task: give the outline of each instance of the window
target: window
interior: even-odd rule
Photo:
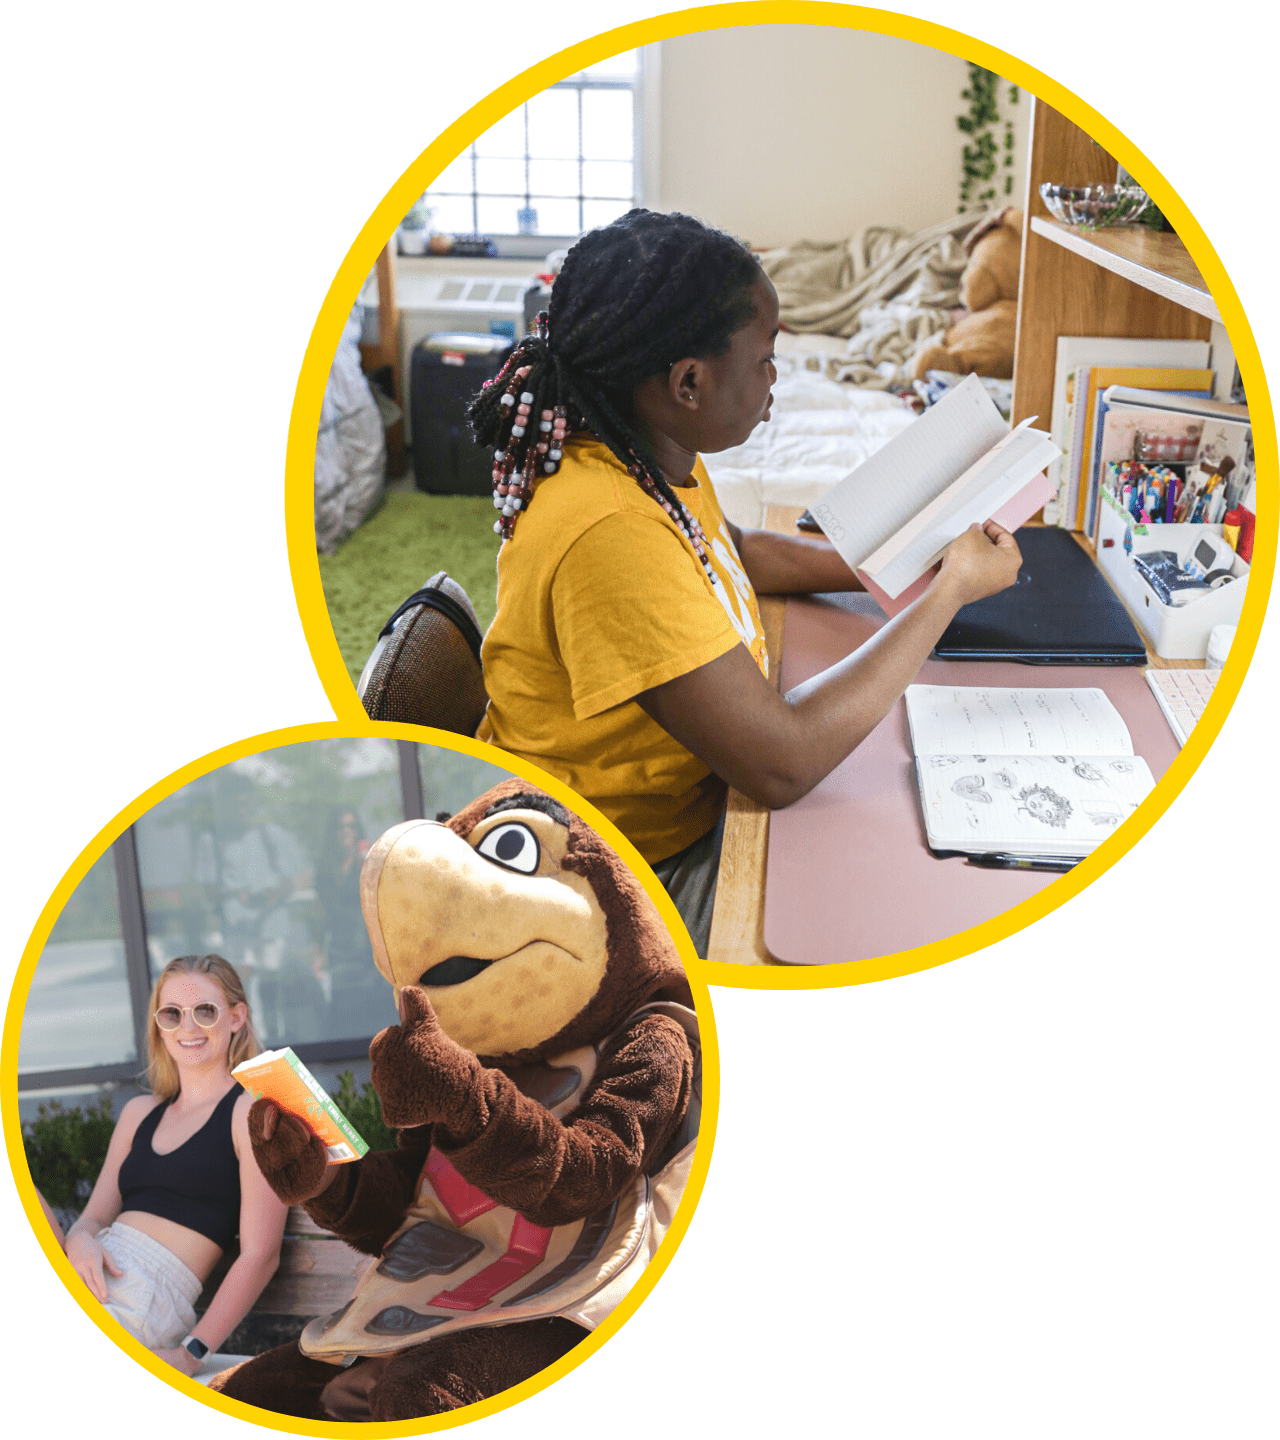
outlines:
[[[148,1000],[153,981],[170,959],[183,954],[219,952],[235,965],[246,987],[258,1036],[267,1048],[289,1044],[306,1062],[364,1059],[373,1034],[396,1019],[390,986],[375,969],[359,901],[359,870],[371,841],[400,820],[455,811],[509,774],[483,761],[450,751],[371,737],[304,742],[246,757],[190,782],[143,815],[88,872],[64,908],[36,967],[22,1022],[18,1066],[20,1092],[61,1091],[134,1081],[145,1065]]]
[[[425,195],[435,230],[457,234],[576,236],[585,230],[611,221],[640,202],[642,187],[640,157],[642,52],[632,50],[597,64],[545,90],[497,122],[442,172]]]

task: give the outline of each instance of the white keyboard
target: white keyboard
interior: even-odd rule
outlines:
[[[1162,669],[1148,668],[1144,674],[1180,746],[1184,746],[1213,692],[1220,670]]]

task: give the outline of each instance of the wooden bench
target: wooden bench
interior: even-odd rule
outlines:
[[[339,1308],[350,1299],[357,1279],[372,1260],[317,1226],[301,1207],[292,1207],[288,1213],[278,1269],[247,1316],[219,1348],[222,1353],[251,1356],[297,1339],[308,1320]],[[202,1315],[240,1249],[234,1241],[209,1277],[195,1307]]]

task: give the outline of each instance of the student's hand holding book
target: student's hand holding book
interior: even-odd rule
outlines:
[[[302,1204],[315,1198],[326,1190],[340,1167],[329,1163],[323,1142],[302,1119],[282,1110],[270,1099],[262,1097],[253,1104],[249,1112],[248,1125],[254,1156],[262,1173],[277,1196],[288,1205]]]
[[[1015,583],[1021,563],[1021,555],[1013,535],[995,522],[989,520],[984,526],[974,525],[950,544],[943,557],[937,583],[950,591],[957,608],[997,593]]]

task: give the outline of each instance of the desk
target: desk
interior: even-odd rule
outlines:
[[[780,962],[765,945],[764,909],[770,811],[731,789],[707,959],[721,962],[762,965]],[[761,597],[759,601],[771,663],[771,674],[778,684],[784,669],[783,640],[786,601],[778,597]],[[1095,685],[1100,671],[1091,667],[1071,667],[1066,678],[1059,678],[1066,667],[1054,667],[1050,672],[1039,667],[1012,667],[1017,674],[1007,683]],[[1154,752],[1167,742],[1168,756],[1153,752],[1153,747],[1130,726],[1135,750],[1145,756],[1157,780],[1177,751],[1171,732],[1155,740]],[[794,533],[801,507],[769,506],[764,527],[776,533]],[[981,871],[964,866],[965,880],[995,880],[1002,894],[1012,880],[1024,883],[1030,878],[1042,885],[1054,877],[1028,877],[1025,873]],[[969,662],[926,662],[926,671],[945,669],[949,683],[978,683],[978,671]],[[1204,662],[1163,661],[1148,652],[1148,663],[1161,668],[1196,668]],[[923,852],[923,838],[920,841],[921,861],[939,866],[962,866],[960,861],[934,861]],[[1127,672],[1146,691],[1146,683],[1137,666]],[[995,914],[1025,896],[1019,893],[1004,904],[996,904]],[[901,710],[901,702],[882,725],[890,727]],[[788,685],[798,682],[788,675]]]

